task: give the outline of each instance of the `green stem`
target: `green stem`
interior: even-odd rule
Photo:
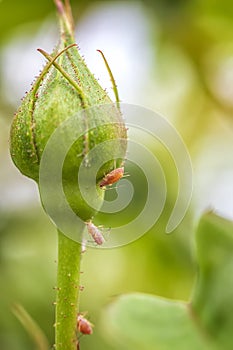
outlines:
[[[55,332],[55,346],[56,350],[74,350],[78,349],[76,332],[77,326],[78,303],[79,299],[79,283],[80,271],[81,249],[81,245],[65,236],[65,235],[58,230],[58,260],[57,283],[56,317]]]

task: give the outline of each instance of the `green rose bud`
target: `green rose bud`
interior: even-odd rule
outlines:
[[[127,139],[126,130],[118,105],[113,104],[108,96],[91,73],[82,59],[74,42],[73,27],[71,15],[68,5],[64,9],[64,5],[58,0],[56,4],[58,9],[61,31],[60,43],[51,56],[42,50],[38,50],[48,59],[46,65],[23,100],[14,118],[11,129],[11,155],[15,164],[23,174],[39,182],[39,175],[40,163],[46,144],[53,133],[64,121],[80,112],[80,123],[85,125],[85,132],[72,146],[68,152],[64,162],[62,178],[65,193],[72,209],[85,221],[90,220],[96,211],[83,199],[77,183],[77,175],[81,164],[90,151],[99,144],[104,143],[98,155],[91,158],[91,162],[85,161],[89,171],[95,169],[96,163],[101,164],[96,174],[96,189],[93,193],[93,201],[97,207],[101,206],[104,194],[104,190],[100,184],[107,174],[117,168],[121,167],[125,156]],[[109,114],[110,108],[104,109],[101,113],[96,109],[91,107],[109,103],[113,112]],[[115,140],[114,146],[111,146],[110,140]],[[87,187],[87,192],[92,189]]]

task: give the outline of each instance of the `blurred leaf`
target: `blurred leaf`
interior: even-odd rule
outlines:
[[[52,1],[43,0],[39,2],[31,2],[11,0],[9,1],[2,0],[0,3],[0,12],[1,16],[0,25],[0,41],[9,33],[11,32],[13,28],[19,25],[43,19],[47,15],[53,11],[55,14],[55,9],[54,5]]]
[[[233,348],[232,330],[233,326],[233,254],[233,223],[219,217],[211,213],[204,215],[200,222],[197,232],[197,247],[200,270],[198,281],[193,294],[193,300],[191,304],[163,299],[157,296],[138,294],[125,295],[121,296],[106,309],[103,319],[102,318],[104,334],[115,343],[123,349],[168,350],[172,349],[187,350],[194,350],[213,349],[212,340],[217,349],[229,350]]]
[[[221,349],[227,350],[233,348],[233,340],[232,336],[233,322],[233,232],[233,223],[217,216],[211,213],[207,213],[200,222],[197,234],[198,257],[200,269],[199,277],[193,299],[193,308],[198,315],[202,324],[214,338]]]
[[[49,350],[50,348],[48,341],[46,337],[42,331],[39,326],[31,317],[27,312],[21,305],[17,304],[15,304],[12,308],[12,310],[15,315],[21,323],[25,329],[32,339],[36,347],[36,350]]]
[[[4,0],[0,0],[0,41],[7,39],[8,35],[14,33],[14,29],[23,24],[36,22],[42,20],[51,14],[55,15],[56,11],[55,6],[53,0],[30,1]],[[73,12],[76,18],[76,11],[79,15],[83,11],[83,7],[86,7],[91,0],[86,1],[81,0],[78,2],[74,0],[70,1],[72,7],[75,11]]]
[[[158,350],[201,350],[208,349],[203,337],[198,333],[198,329],[195,323],[192,319],[188,305],[182,302],[176,302],[153,296],[144,294],[130,294],[119,297],[115,302],[110,305],[105,313],[103,324],[105,334],[117,345],[116,348],[131,350],[131,349]]]

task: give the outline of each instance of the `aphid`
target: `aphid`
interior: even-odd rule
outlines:
[[[105,242],[105,240],[100,230],[90,221],[85,224],[87,224],[87,228],[88,232],[92,237],[96,244],[101,245]]]
[[[123,177],[124,171],[124,167],[120,167],[113,170],[104,177],[101,181],[99,185],[100,187],[101,188],[108,185],[111,185],[118,181]]]
[[[79,332],[85,335],[89,335],[93,333],[93,327],[92,329],[93,325],[81,314],[78,314],[77,321],[77,327]]]

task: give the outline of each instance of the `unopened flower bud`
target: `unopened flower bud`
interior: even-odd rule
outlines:
[[[121,167],[125,156],[127,135],[125,126],[120,112],[117,107],[98,83],[87,67],[80,55],[77,47],[74,43],[73,27],[69,7],[64,7],[61,1],[56,0],[61,29],[60,43],[51,56],[44,51],[39,50],[45,57],[47,61],[45,66],[29,91],[24,98],[14,118],[11,129],[11,155],[15,164],[23,174],[39,182],[40,161],[47,142],[53,133],[64,121],[80,112],[86,111],[86,113],[80,113],[80,123],[85,125],[86,131],[74,144],[69,151],[65,160],[63,170],[63,177],[64,191],[73,210],[84,220],[90,219],[96,210],[90,208],[81,198],[81,194],[77,187],[77,175],[80,165],[89,152],[99,144],[104,143],[98,158],[98,164],[103,160],[96,176],[96,187],[100,197],[92,199],[96,202],[101,202],[105,192],[99,185],[106,175],[116,168]],[[97,113],[92,107],[102,105],[107,103],[112,107],[113,113]],[[94,168],[95,158],[87,166]],[[116,140],[115,147],[107,142],[111,140]],[[121,157],[116,156],[116,146],[120,151]],[[90,114],[88,111],[92,108]]]

